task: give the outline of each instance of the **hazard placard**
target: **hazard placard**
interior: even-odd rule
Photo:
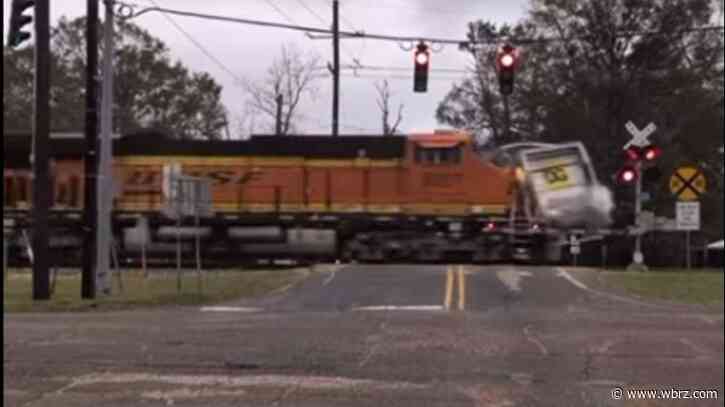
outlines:
[[[691,201],[698,200],[700,196],[706,192],[706,179],[703,173],[698,168],[690,166],[684,166],[677,169],[671,177],[669,182],[670,190],[679,200],[686,201]]]

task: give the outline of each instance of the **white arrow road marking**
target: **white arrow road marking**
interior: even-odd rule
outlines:
[[[523,277],[529,277],[533,275],[529,272],[525,271],[520,271],[513,268],[508,268],[497,272],[497,278],[510,290],[516,292],[521,292],[520,282]]]

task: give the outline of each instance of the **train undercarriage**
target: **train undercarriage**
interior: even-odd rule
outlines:
[[[224,267],[259,262],[289,261],[297,263],[328,262],[409,263],[471,263],[524,262],[543,264],[557,263],[561,258],[561,233],[524,217],[444,216],[369,216],[346,214],[253,214],[219,215],[208,218],[170,219],[155,213],[116,213],[113,219],[114,243],[113,259],[123,266],[170,266],[195,264],[197,251],[205,267]],[[80,266],[82,257],[83,232],[80,213],[53,213],[50,244],[54,265],[69,267]],[[6,214],[13,224],[5,236],[11,266],[28,265],[32,260],[32,227],[23,213]]]

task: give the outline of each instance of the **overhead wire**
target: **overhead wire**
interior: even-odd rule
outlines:
[[[322,34],[332,34],[332,30],[317,27],[297,25],[293,23],[287,24],[260,20],[231,17],[157,7],[151,7],[134,13],[129,13],[125,18],[133,18],[152,11],[159,11],[184,16],[254,25],[287,29]],[[398,42],[412,42],[423,41],[434,43],[464,46],[469,45],[492,45],[497,44],[503,39],[494,37],[482,40],[456,39],[451,38],[420,36],[411,36],[367,33],[363,31],[346,31],[340,30],[341,39],[369,39]],[[644,31],[625,31],[614,34],[618,38],[636,36],[651,36],[667,34],[681,34],[704,31],[724,30],[725,26],[703,26],[671,31],[656,30]],[[580,36],[562,37],[506,38],[513,43],[524,44],[571,41],[585,39],[585,35]],[[119,3],[128,5],[129,3]]]
[[[229,68],[219,59],[215,56],[208,49],[185,30],[172,18],[163,11],[161,11],[162,15],[181,33],[201,51],[213,62],[226,72],[240,85],[244,83],[244,80],[237,75],[234,71]],[[340,127],[349,129],[370,131],[372,129],[368,129],[341,123]],[[309,121],[313,117],[297,113],[297,117],[305,118]],[[155,0],[146,0],[155,7],[161,8]],[[316,117],[315,123],[322,126],[322,119]],[[269,1],[268,2],[273,8],[278,9],[275,5]],[[279,13],[284,17],[285,13]]]
[[[244,82],[233,70],[228,67],[190,34],[185,30],[168,15],[164,12],[162,12],[162,16],[166,19],[184,36],[221,69],[228,73],[236,82],[237,85],[242,85]],[[159,7],[155,0],[148,0],[154,7]]]
[[[327,25],[327,21],[318,13],[304,2],[304,0],[296,0],[299,4],[311,14],[319,21],[323,24]],[[352,53],[348,50],[344,44],[341,44],[342,51],[347,54],[350,59],[354,60],[356,59]],[[339,17],[339,10],[338,15]]]

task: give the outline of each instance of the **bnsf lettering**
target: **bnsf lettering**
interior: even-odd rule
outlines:
[[[206,174],[206,177],[210,178],[214,180],[214,185],[222,185],[227,184],[231,182],[235,175],[235,173],[231,171],[213,171]]]
[[[213,185],[218,186],[231,184],[238,185],[243,185],[260,179],[262,174],[260,171],[253,171],[238,173],[228,170],[205,171],[195,170],[183,171],[187,176],[208,178],[213,180]],[[159,172],[150,170],[134,170],[126,179],[126,186],[130,188],[147,187],[159,184]]]
[[[185,174],[196,177],[203,177],[213,179],[215,187],[216,186],[232,184],[237,185],[243,185],[256,180],[259,180],[261,176],[261,172],[255,171],[246,172],[239,174],[232,171],[224,170],[201,172],[203,171],[195,171],[185,171]]]
[[[135,170],[126,180],[126,184],[129,186],[146,186],[153,185],[157,182],[156,178],[159,173],[152,171],[147,171]]]

